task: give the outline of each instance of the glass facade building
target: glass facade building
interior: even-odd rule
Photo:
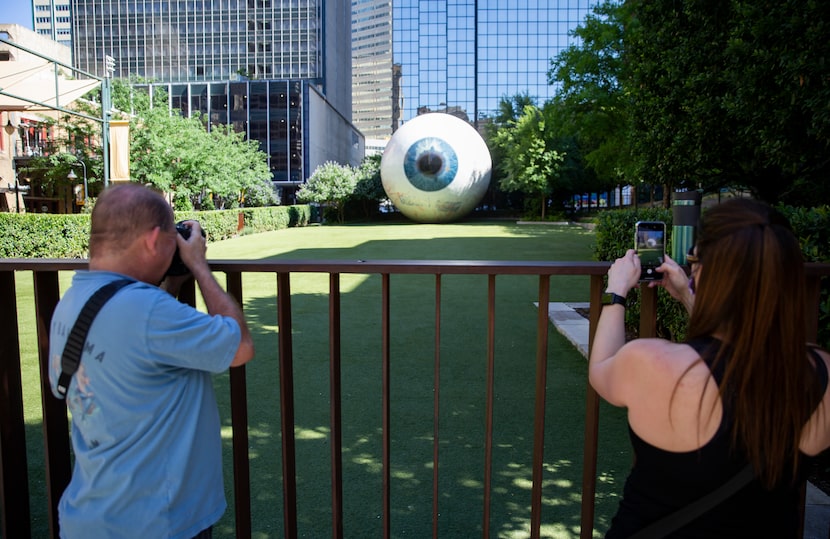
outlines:
[[[393,5],[393,62],[399,71],[393,108],[398,109],[401,121],[407,121],[421,112],[444,111],[475,121],[493,115],[501,98],[526,93],[542,102],[554,96],[555,88],[548,84],[547,75],[551,59],[576,38],[568,34],[585,19],[597,0],[412,0],[394,0]]]
[[[305,96],[309,90],[302,81],[273,80],[269,81],[232,81],[201,83],[158,83],[136,86],[154,92],[163,89],[168,96],[170,108],[181,110],[186,116],[201,112],[208,120],[210,125],[232,125],[235,131],[246,133],[248,140],[259,140],[261,149],[267,154],[274,181],[281,185],[285,182],[301,182],[306,176],[307,164],[304,159],[304,137],[306,130],[303,115]]]
[[[74,66],[103,77],[107,55],[115,59],[114,78],[127,78],[134,74],[153,82],[143,85],[155,92],[162,87],[169,95],[169,106],[187,115],[204,114],[209,125],[228,125],[257,141],[267,157],[277,187],[295,187],[308,178],[319,164],[328,161],[357,165],[362,157],[363,141],[351,122],[350,6],[341,0],[70,0],[72,11]]]
[[[353,120],[355,124],[368,139],[382,139],[391,137],[393,120],[390,115],[393,83],[392,78],[392,0],[352,0],[352,94]]]
[[[319,79],[324,76],[323,57],[323,1],[318,0],[72,0],[75,44],[75,64],[80,68],[100,75],[106,54],[116,58],[116,77],[126,77],[132,74],[167,82],[210,80],[227,80],[242,75],[249,78],[270,79]]]

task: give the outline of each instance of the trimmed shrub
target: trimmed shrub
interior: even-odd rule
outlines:
[[[90,224],[90,214],[34,214],[0,213],[0,258],[88,258],[88,243]],[[174,211],[175,221],[197,219],[205,231],[209,242],[231,238],[239,234],[239,215],[243,217],[244,231],[256,233],[282,229],[295,226],[307,226],[312,210],[307,206],[280,206],[214,211]]]
[[[90,222],[90,214],[32,214],[0,213],[0,258],[85,258],[88,254],[88,242]]]

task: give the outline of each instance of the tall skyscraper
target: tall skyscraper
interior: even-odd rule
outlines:
[[[598,0],[516,0],[508,2],[497,0],[352,0],[352,52],[353,64],[352,89],[355,124],[367,138],[367,149],[371,139],[388,139],[401,123],[422,112],[437,111],[450,113],[472,122],[490,115],[497,109],[499,98],[526,93],[542,102],[554,96],[555,88],[548,84],[547,75],[550,60],[575,39],[568,34],[582,21]]]
[[[393,4],[394,36],[393,62],[400,70],[400,84],[393,110],[398,108],[401,121],[407,121],[420,112],[445,111],[468,119],[472,122],[490,115],[497,109],[500,98],[526,93],[542,102],[554,96],[555,89],[547,83],[547,74],[551,59],[575,39],[569,34],[589,13],[597,0],[409,0],[395,0]]]
[[[352,111],[351,84],[350,5],[340,0],[86,0],[71,0],[74,66],[103,77],[107,56],[114,58],[115,78],[127,78],[134,74],[152,81],[144,85],[153,91],[163,88],[169,94],[170,106],[188,115],[203,113],[211,125],[226,124],[258,141],[268,158],[276,185],[287,190],[283,200],[291,201],[291,192],[314,172],[317,166],[327,161],[357,165],[363,155],[363,138],[351,123]]]
[[[387,139],[391,136],[393,122],[391,112],[393,84],[392,39],[392,0],[352,0],[352,88],[353,120],[355,124],[368,139]]]

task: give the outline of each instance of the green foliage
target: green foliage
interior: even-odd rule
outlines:
[[[350,201],[357,205],[361,208],[364,217],[369,218],[378,211],[378,207],[380,202],[387,198],[386,192],[383,187],[380,172],[381,154],[366,156],[355,171],[356,183]]]
[[[636,183],[635,168],[629,146],[629,97],[624,87],[626,67],[623,54],[624,22],[622,5],[615,1],[607,1],[596,7],[573,32],[579,39],[578,44],[568,46],[552,61],[548,76],[551,83],[560,83],[562,88],[553,102],[557,124],[562,136],[573,139],[571,143],[584,157],[584,167],[590,171],[586,179],[596,176],[597,185],[583,184],[583,190],[607,190],[624,183]]]
[[[517,120],[508,122],[506,126],[498,129],[491,142],[498,149],[501,160],[497,165],[503,174],[498,185],[501,189],[508,192],[518,191],[536,198],[542,219],[544,219],[548,196],[556,189],[564,156],[555,149],[556,140],[553,129],[547,122],[541,111],[533,105],[526,105],[522,115]]]
[[[327,162],[318,167],[296,195],[298,200],[302,202],[312,202],[330,207],[335,214],[339,223],[344,221],[344,207],[347,200],[353,195],[357,181],[355,170],[350,165],[342,165],[332,162]]]
[[[594,254],[595,260],[612,261],[624,255],[627,250],[634,248],[635,232],[635,222],[640,221],[664,221],[667,227],[666,252],[671,253],[671,239],[672,217],[671,210],[663,208],[642,208],[634,210],[613,210],[599,213],[596,219]],[[688,316],[682,305],[661,288],[658,292],[657,323],[657,336],[678,341],[684,340]],[[629,294],[629,306],[626,310],[626,327],[635,334],[639,327],[640,305],[640,289],[636,288]]]
[[[147,109],[143,105],[138,108],[139,114],[131,119],[131,175],[133,180],[150,184],[165,192],[173,192],[176,208],[188,209],[188,205],[184,198],[189,198],[190,206],[197,209],[234,209],[244,202],[247,206],[272,205],[276,197],[267,195],[271,185],[271,173],[267,163],[267,156],[260,150],[258,141],[245,141],[245,133],[236,133],[228,126],[212,125],[210,131],[205,130],[207,119],[199,115],[188,118],[176,113],[170,114],[167,107]],[[133,89],[131,94],[134,105],[148,100],[139,89]]]
[[[802,253],[807,262],[819,262],[826,263],[830,262],[830,207],[826,206],[811,208],[797,208],[790,206],[779,206],[778,209],[788,218],[801,245]],[[818,343],[825,348],[830,348],[830,281],[826,279],[821,282],[820,299],[820,308],[818,324]]]
[[[30,214],[0,213],[0,258],[85,258],[88,253],[88,243],[90,220],[88,214]]]
[[[88,244],[90,221],[90,214],[30,214],[0,213],[0,258],[88,258]],[[219,241],[239,235],[239,214],[243,217],[243,230],[247,233],[263,232],[299,226],[306,226],[310,220],[310,208],[306,206],[272,206],[272,207],[204,212],[186,211],[174,211],[176,221],[197,219],[205,231],[209,241]]]
[[[659,208],[643,208],[636,210],[613,210],[599,213],[596,218],[594,256],[596,260],[612,261],[624,254],[634,244],[634,224],[640,220],[659,220],[667,223],[667,231],[671,231],[672,216],[670,210]],[[800,208],[781,205],[777,207],[789,221],[800,242],[805,261],[830,263],[830,207]],[[658,335],[676,340],[681,340],[685,337],[686,314],[683,308],[660,288],[658,295]],[[830,346],[830,283],[825,280],[822,284],[819,319],[819,343],[823,346]],[[636,333],[639,317],[639,289],[632,291],[631,307],[626,312],[626,326]],[[667,237],[666,251],[671,253],[671,233]]]
[[[793,0],[760,4],[752,0],[701,0],[682,2],[650,2],[639,0],[624,3],[627,10],[625,55],[631,70],[625,87],[633,99],[631,144],[634,152],[642,158],[642,175],[668,185],[696,187],[709,191],[728,185],[747,187],[755,197],[774,203],[779,201],[803,206],[830,202],[828,147],[830,143],[830,62],[825,61],[830,55],[830,10],[827,3],[813,0]]]

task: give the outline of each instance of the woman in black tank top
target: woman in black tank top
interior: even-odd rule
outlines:
[[[691,277],[668,256],[659,268],[664,280],[649,285],[663,287],[690,312],[687,343],[673,343],[658,339],[639,339],[625,344],[624,307],[617,302],[603,308],[591,352],[589,374],[592,385],[611,404],[626,407],[636,461],[624,488],[623,497],[607,537],[627,537],[707,496],[749,466],[754,478],[717,505],[670,534],[675,537],[795,537],[798,526],[798,501],[806,458],[830,447],[830,396],[827,391],[829,354],[809,348],[806,342],[804,264],[798,242],[785,218],[769,206],[749,199],[733,199],[705,211],[691,262]],[[625,297],[638,282],[641,268],[636,254],[631,250],[610,267],[606,292]]]

